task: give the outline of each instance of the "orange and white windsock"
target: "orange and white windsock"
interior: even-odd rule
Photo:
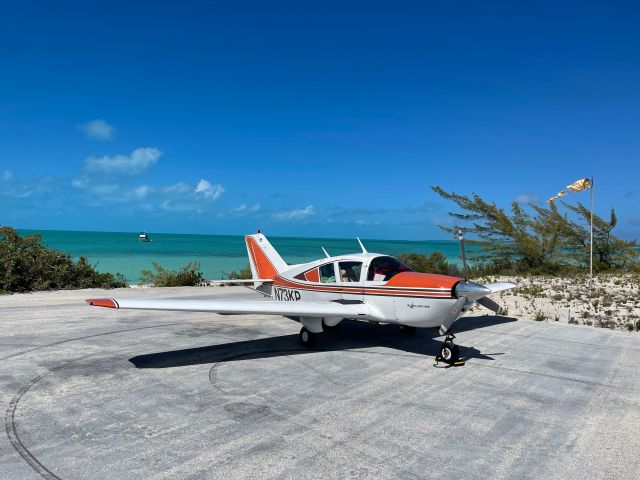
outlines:
[[[565,189],[561,191],[556,195],[548,200],[548,203],[553,203],[557,199],[567,194],[567,193],[585,191],[592,187],[591,181],[587,177],[582,179],[578,180],[570,185],[568,185]]]

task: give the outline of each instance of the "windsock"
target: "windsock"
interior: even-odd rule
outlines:
[[[585,191],[592,187],[591,181],[587,177],[582,179],[578,180],[573,183],[548,200],[548,203],[553,203],[557,199],[567,194],[567,193]]]

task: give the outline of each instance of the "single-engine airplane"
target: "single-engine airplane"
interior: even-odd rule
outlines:
[[[463,237],[459,237],[466,278],[438,274],[418,273],[391,256],[367,252],[360,240],[361,253],[331,257],[323,247],[325,258],[305,264],[287,265],[265,236],[260,232],[245,237],[252,275],[252,280],[221,280],[216,283],[242,283],[253,284],[253,289],[270,298],[266,301],[237,299],[219,300],[145,299],[90,299],[86,302],[94,306],[127,309],[211,312],[225,315],[242,314],[280,315],[302,323],[299,336],[301,343],[308,347],[314,346],[317,335],[325,329],[337,329],[343,318],[378,323],[398,324],[406,333],[413,333],[418,328],[439,327],[439,333],[446,336],[438,358],[451,365],[459,361],[459,349],[450,330],[451,326],[476,302],[499,314],[502,307],[486,296],[515,287],[512,283],[479,284],[467,280]]]

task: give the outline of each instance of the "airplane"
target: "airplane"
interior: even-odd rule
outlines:
[[[269,300],[231,299],[191,300],[181,299],[125,299],[103,298],[85,300],[89,305],[121,309],[209,312],[226,315],[245,314],[280,315],[301,323],[300,342],[307,347],[315,346],[317,335],[325,330],[336,330],[344,319],[366,321],[376,324],[384,323],[397,324],[406,333],[414,333],[417,328],[439,328],[439,333],[446,337],[436,359],[452,365],[461,363],[459,349],[453,341],[455,337],[450,328],[476,302],[498,314],[502,313],[501,307],[487,296],[516,287],[511,283],[494,283],[483,285],[468,280],[463,235],[459,232],[460,245],[465,277],[416,272],[392,256],[368,252],[358,238],[362,253],[331,257],[322,247],[325,257],[309,263],[288,265],[264,235],[259,232],[245,237],[252,278],[243,280],[223,280],[211,282],[221,284],[238,283],[253,284],[253,289],[263,294]]]

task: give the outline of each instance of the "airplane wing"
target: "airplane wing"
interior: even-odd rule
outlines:
[[[323,302],[281,301],[266,300],[262,301],[233,299],[229,300],[220,299],[204,300],[163,299],[122,299],[103,298],[86,300],[89,305],[120,309],[155,310],[204,312],[216,313],[225,315],[248,314],[259,314],[304,317],[337,317],[370,320],[382,320],[381,316],[364,303],[351,304],[344,304],[336,302]]]

